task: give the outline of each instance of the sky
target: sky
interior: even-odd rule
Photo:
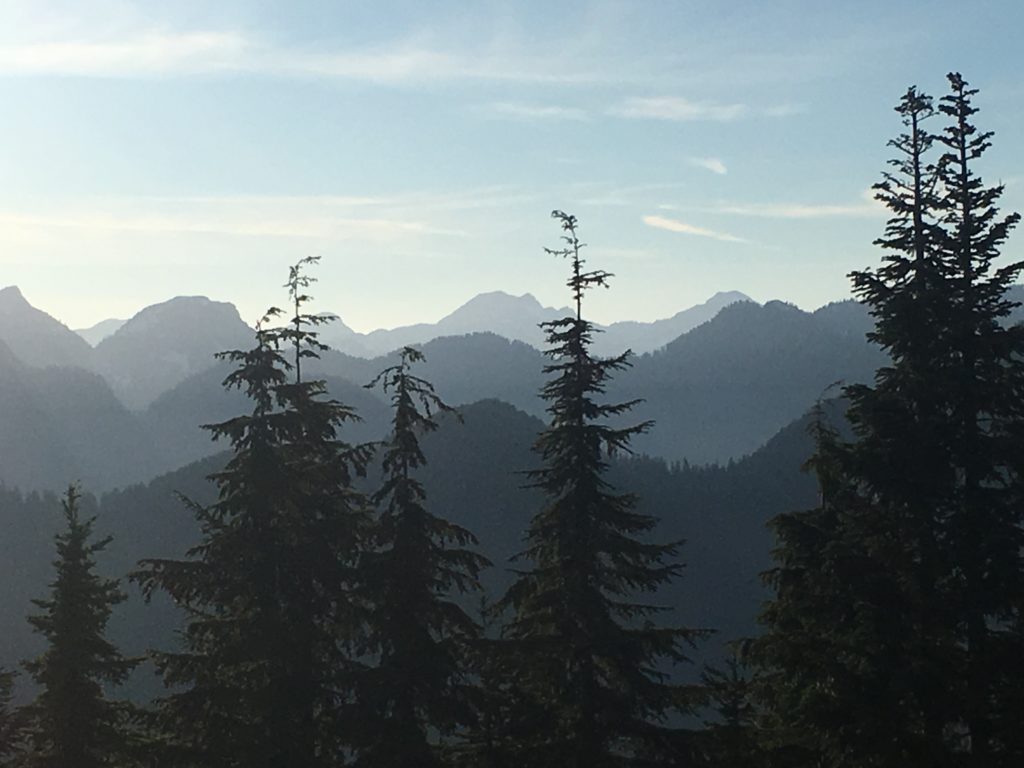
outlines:
[[[552,208],[576,214],[590,267],[615,273],[611,288],[589,297],[586,312],[596,322],[665,318],[722,290],[741,290],[757,300],[781,299],[809,309],[849,296],[848,271],[878,264],[885,214],[870,193],[893,153],[885,144],[902,128],[892,108],[909,85],[944,96],[947,71],[959,71],[977,89],[977,125],[997,135],[979,167],[988,183],[1004,182],[1003,210],[1024,210],[1024,1],[864,0],[854,3],[736,0],[729,2],[349,2],[345,0],[176,0],[172,2],[0,0],[0,286],[17,284],[30,302],[73,327],[84,327],[183,294],[234,302],[248,322],[285,298],[281,287],[291,263],[319,254],[315,309],[335,312],[356,331],[437,320],[481,291],[531,293],[547,306],[568,305],[566,264],[543,250],[560,244]],[[1018,232],[1003,253],[1024,259],[1024,232]]]

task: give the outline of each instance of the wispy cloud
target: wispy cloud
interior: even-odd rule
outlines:
[[[751,241],[730,234],[682,222],[677,220],[654,215],[646,215],[642,220],[648,226],[673,232],[704,237],[724,242],[741,243],[747,243]]]
[[[667,211],[764,218],[783,219],[854,218],[878,218],[887,216],[887,209],[874,198],[872,190],[868,189],[861,194],[861,202],[836,204],[829,203],[775,202],[768,203],[719,201],[710,205],[687,205],[661,204],[657,208]]]
[[[14,76],[52,75],[126,79],[159,76],[240,73],[347,80],[388,84],[412,84],[454,80],[500,81],[538,83],[583,83],[607,81],[610,74],[552,54],[539,53],[525,49],[497,50],[485,42],[474,48],[445,48],[415,40],[400,40],[376,47],[352,48],[324,48],[281,46],[264,38],[234,30],[168,31],[164,29],[137,29],[110,34],[83,34],[58,40],[46,39],[0,42],[0,75]]]
[[[194,73],[243,69],[252,47],[250,42],[237,33],[208,31],[184,33],[168,33],[148,31],[113,41],[87,41],[39,42],[17,45],[0,46],[0,73],[11,75],[67,75],[124,77],[178,73]]]
[[[0,211],[0,235],[18,231],[22,239],[35,231],[42,236],[57,230],[74,230],[82,234],[99,236],[123,233],[163,234],[206,234],[242,237],[277,237],[295,239],[383,242],[435,236],[460,237],[466,233],[444,216],[435,219],[413,211],[412,206],[393,199],[327,196],[291,197],[228,196],[222,197],[114,199],[50,207],[44,211]]]
[[[809,219],[835,217],[846,218],[876,218],[885,215],[885,208],[876,203],[866,202],[858,204],[838,204],[772,203],[726,204],[704,209],[710,212],[753,217],[791,219]]]
[[[689,159],[689,163],[694,166],[707,170],[719,175],[726,175],[728,171],[725,165],[721,159],[714,157],[694,157]]]
[[[494,118],[515,120],[526,122],[561,121],[584,121],[588,119],[587,113],[583,109],[553,105],[543,105],[512,102],[496,102],[480,106],[480,111],[486,116]]]
[[[680,97],[649,97],[645,98],[630,98],[610,110],[611,114],[630,119],[653,119],[683,122],[706,121],[729,122],[745,116],[749,111],[746,105],[737,103],[731,104],[722,104],[710,102],[699,102]]]

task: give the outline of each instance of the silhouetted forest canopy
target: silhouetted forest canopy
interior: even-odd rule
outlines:
[[[614,289],[615,276],[591,263],[576,215],[554,210],[557,245],[543,250],[566,269],[566,308],[554,314],[525,302],[529,338],[458,332],[359,356],[330,348],[332,316],[315,311],[317,256],[289,268],[281,303],[249,329],[230,306],[193,298],[151,307],[92,348],[9,289],[0,292],[0,315],[12,319],[0,336],[0,517],[4,588],[0,592],[0,765],[16,768],[400,768],[593,768],[694,766],[710,768],[1024,767],[1024,328],[1022,262],[1002,258],[1020,215],[998,210],[1003,187],[982,180],[994,135],[977,125],[976,90],[952,72],[939,99],[909,87],[894,108],[900,125],[874,194],[889,217],[875,242],[879,263],[849,274],[854,299],[811,312],[725,293],[654,328],[599,327],[587,314],[593,290]],[[643,354],[608,344],[634,338]],[[486,296],[466,316],[497,306]]]

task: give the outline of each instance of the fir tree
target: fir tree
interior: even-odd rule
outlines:
[[[534,447],[544,463],[529,473],[533,486],[542,489],[550,501],[531,521],[524,555],[533,567],[523,570],[500,603],[514,612],[504,631],[513,653],[516,697],[526,703],[519,712],[532,712],[532,719],[513,731],[518,764],[585,768],[639,764],[669,746],[674,735],[662,720],[667,714],[688,710],[681,688],[670,683],[661,663],[687,661],[683,649],[701,634],[696,630],[656,627],[650,617],[663,609],[636,601],[636,592],[651,592],[679,575],[683,566],[674,560],[679,545],[651,543],[648,536],[658,521],[635,510],[635,497],[615,492],[604,478],[611,456],[628,451],[631,438],[651,428],[649,422],[627,427],[611,427],[605,420],[627,413],[636,401],[609,405],[598,401],[612,375],[628,367],[628,352],[610,359],[597,359],[589,352],[594,326],[582,316],[582,300],[587,289],[608,284],[609,272],[585,270],[575,217],[556,210],[552,215],[563,226],[565,247],[547,252],[570,260],[571,274],[568,283],[577,310],[574,316],[546,323],[551,363],[544,370],[551,378],[541,391],[552,420]]]
[[[977,134],[970,122],[970,92],[958,75],[950,75],[953,94],[943,99],[938,110],[952,121],[942,134],[928,135],[921,123],[934,112],[931,101],[911,88],[898,108],[909,131],[891,143],[902,153],[876,190],[893,215],[879,244],[887,251],[882,268],[853,273],[854,290],[877,320],[870,338],[891,354],[891,364],[879,370],[873,386],[847,387],[854,440],[846,444],[831,430],[820,431],[813,466],[822,484],[822,505],[816,510],[779,517],[773,524],[780,542],[768,581],[777,594],[763,616],[769,631],[759,645],[775,716],[825,765],[1012,765],[1018,759],[1004,713],[1014,705],[1001,699],[1008,680],[1020,675],[1020,635],[1016,632],[1022,589],[1022,456],[1024,452],[1024,330],[1004,324],[1013,305],[1004,295],[1023,265],[994,268],[993,261],[1017,217],[1000,218],[994,206],[1002,188],[984,188],[971,166],[988,147],[991,134]],[[936,141],[947,149],[938,162],[926,162],[925,155]]]
[[[701,676],[701,681],[716,715],[714,719],[705,721],[705,751],[711,765],[723,768],[760,768],[766,764],[760,745],[753,685],[740,647],[734,645],[729,650],[722,667],[706,667]]]
[[[442,764],[437,738],[471,723],[466,663],[480,627],[450,596],[479,589],[478,575],[489,561],[465,548],[477,542],[469,531],[434,514],[426,506],[426,492],[415,474],[427,462],[420,446],[420,436],[437,428],[435,414],[453,412],[435,393],[431,384],[411,372],[412,365],[425,359],[415,348],[402,348],[398,364],[382,371],[367,387],[380,386],[391,398],[393,411],[392,432],[383,447],[383,483],[371,498],[380,510],[371,549],[364,557],[363,574],[374,607],[367,644],[378,660],[363,680],[363,734],[365,741],[355,764],[382,768],[408,766],[427,768]]]
[[[349,650],[362,619],[352,595],[358,547],[369,520],[365,503],[351,487],[352,475],[363,471],[368,450],[348,445],[337,435],[345,423],[357,417],[349,407],[327,397],[323,381],[301,379],[298,364],[321,350],[314,327],[322,318],[302,313],[308,281],[302,273],[307,259],[292,269],[288,285],[295,312],[290,325],[282,329],[265,327],[280,311],[272,309],[257,328],[255,348],[220,355],[238,366],[225,380],[225,387],[243,389],[253,404],[251,413],[207,427],[216,438],[228,439],[234,454],[223,471],[211,476],[219,488],[219,501],[207,508],[192,504],[202,528],[202,539],[185,561],[147,560],[135,575],[148,595],[159,589],[168,593],[187,614],[182,651],[154,654],[167,685],[177,689],[159,703],[168,738],[168,757],[190,766],[334,766],[350,737],[339,714],[351,697],[354,669]],[[284,356],[288,346],[294,354],[294,364]]]
[[[942,255],[949,274],[950,315],[945,339],[950,349],[939,376],[948,392],[950,455],[948,532],[951,588],[956,619],[956,638],[963,651],[964,678],[962,718],[974,766],[1019,764],[1024,754],[1008,754],[999,739],[1000,722],[1006,739],[1017,740],[1015,726],[1006,731],[1007,716],[1019,723],[1024,711],[1007,711],[996,692],[1006,687],[1000,678],[1022,679],[1021,648],[1009,625],[1020,616],[1020,595],[1024,594],[1024,476],[1020,475],[1024,439],[1024,326],[1007,326],[1005,320],[1015,305],[1005,294],[1024,269],[1024,261],[996,267],[1001,248],[1020,215],[1000,216],[997,205],[1003,186],[986,187],[973,168],[991,144],[992,132],[979,132],[970,121],[977,110],[970,102],[975,93],[957,72],[949,74],[950,93],[941,100],[939,108],[950,122],[938,139],[945,151],[939,165],[944,194]]]
[[[126,599],[115,580],[101,578],[96,572],[95,556],[106,548],[111,538],[93,539],[94,518],[82,519],[80,512],[81,491],[71,485],[62,500],[66,529],[56,537],[56,578],[49,598],[32,601],[43,612],[29,617],[30,624],[48,642],[45,653],[24,665],[42,691],[27,709],[29,750],[28,765],[44,768],[89,768],[116,765],[127,749],[128,739],[125,724],[126,706],[107,698],[105,687],[121,685],[137,662],[125,658],[104,634],[114,606]]]
[[[0,668],[0,766],[8,766],[13,764],[21,749],[23,732],[23,713],[12,706],[13,690],[15,675],[11,670]]]

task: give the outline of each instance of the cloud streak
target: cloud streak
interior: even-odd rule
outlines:
[[[713,239],[721,242],[740,243],[747,243],[751,241],[730,234],[690,224],[677,220],[655,215],[646,215],[642,220],[648,226],[672,232],[686,234]]]
[[[721,159],[714,157],[695,157],[690,159],[689,162],[692,166],[702,168],[718,175],[725,175],[729,172]]]
[[[680,122],[710,121],[719,122],[732,122],[745,116],[750,112],[745,104],[721,104],[710,102],[699,102],[680,97],[648,97],[646,98],[629,98],[609,111],[613,115],[629,119],[650,119]]]
[[[146,32],[115,41],[86,41],[40,42],[18,45],[0,46],[0,73],[11,75],[65,75],[95,77],[125,77],[182,73],[221,72],[242,69],[251,49],[250,42],[237,33],[207,32],[184,33]]]
[[[0,44],[0,76],[43,76],[52,75],[117,79],[235,73],[345,80],[383,84],[414,84],[447,81],[499,81],[537,83],[575,83],[606,82],[609,74],[581,68],[578,63],[535,52],[515,50],[491,50],[485,45],[473,49],[459,48],[453,51],[412,42],[397,41],[384,46],[350,49],[317,49],[276,45],[258,37],[232,30],[169,31],[161,29],[138,29],[116,36],[84,36],[56,41],[47,39]]]
[[[583,109],[553,105],[543,105],[512,102],[495,102],[481,106],[481,111],[488,117],[530,122],[569,121],[588,121],[588,115]]]

